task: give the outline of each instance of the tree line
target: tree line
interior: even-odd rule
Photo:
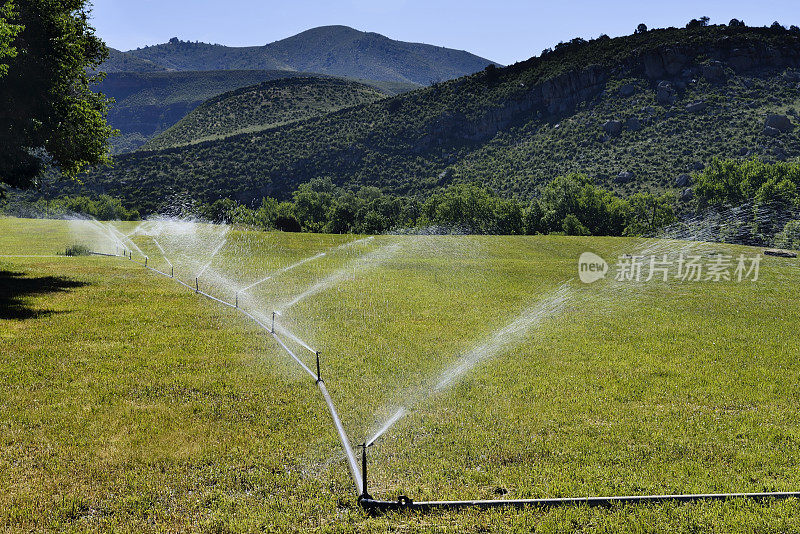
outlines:
[[[290,201],[280,202],[272,198],[264,198],[257,207],[249,207],[228,198],[193,207],[200,217],[207,220],[247,226],[267,230],[337,233],[427,232],[513,235],[559,233],[569,235],[613,235],[617,236],[650,234],[675,221],[674,198],[669,195],[658,196],[648,193],[639,193],[623,198],[595,184],[584,174],[570,174],[558,177],[543,187],[540,197],[528,202],[501,197],[489,188],[473,183],[455,183],[423,200],[383,193],[376,187],[363,187],[355,192],[335,186],[330,179],[316,179],[299,186]]]

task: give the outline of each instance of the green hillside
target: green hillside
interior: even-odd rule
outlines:
[[[228,91],[270,80],[301,75],[293,72],[274,70],[225,71],[175,72],[157,72],[143,73],[131,72],[109,73],[102,83],[98,85],[97,90],[114,99],[115,103],[111,107],[108,118],[109,124],[120,131],[121,135],[111,140],[116,152],[132,151],[145,143],[149,138],[167,129],[207,99]]]
[[[235,90],[210,99],[194,110],[176,124],[145,144],[142,148],[148,150],[165,148],[210,140],[247,132],[256,132],[292,122],[317,116],[343,108],[379,100],[388,96],[373,87],[347,80],[310,77],[281,79]]]
[[[139,73],[135,72],[111,73],[97,86],[97,90],[114,99],[115,103],[111,107],[108,118],[109,124],[120,131],[121,135],[111,140],[115,153],[132,151],[179,121],[195,108],[208,99],[229,91],[267,81],[298,77],[328,78],[324,75],[277,70],[267,71],[252,70],[240,71],[226,71],[162,72]],[[393,95],[415,89],[419,85],[404,82],[357,80],[387,95]]]
[[[197,42],[183,41],[173,38],[169,42],[157,45],[145,47],[125,52],[128,56],[158,64],[169,70],[178,71],[226,70],[298,70],[266,53],[263,46],[235,47]]]
[[[539,57],[501,69],[492,69],[375,103],[357,106],[315,119],[199,145],[121,156],[112,169],[99,169],[86,178],[87,188],[122,196],[145,213],[163,203],[165,196],[184,192],[205,202],[226,196],[247,202],[268,195],[283,198],[314,177],[327,176],[344,186],[376,185],[386,192],[420,195],[454,181],[480,181],[511,197],[531,198],[542,183],[571,170],[587,171],[600,183],[626,190],[671,188],[677,177],[708,162],[711,157],[759,155],[768,160],[796,157],[800,152],[796,113],[800,102],[800,77],[794,68],[800,65],[800,33],[781,29],[712,27],[656,30],[616,39],[602,38],[589,42],[573,41]],[[786,114],[789,127],[781,131],[764,128],[767,113]]]
[[[109,57],[102,65],[100,70],[107,73],[128,72],[156,72],[169,70],[165,67],[145,59],[141,59],[127,53],[108,47]]]
[[[234,47],[173,39],[166,43],[128,51],[126,55],[158,65],[168,70],[295,70],[355,78],[428,84],[461,76],[481,70],[491,61],[466,52],[437,46],[393,40],[379,34],[359,31],[345,26],[325,26],[308,30],[294,36],[262,46]]]

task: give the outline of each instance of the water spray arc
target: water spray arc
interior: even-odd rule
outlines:
[[[314,380],[327,407],[339,439],[346,457],[348,467],[358,494],[362,493],[362,477],[355,454],[334,403],[321,376],[320,363],[320,352],[313,349],[306,343],[286,329],[276,324],[276,315],[281,315],[277,312],[272,312],[272,323],[269,327],[257,317],[248,311],[238,307],[238,303],[231,303],[218,298],[199,289],[199,277],[195,277],[195,287],[193,288],[181,280],[173,277],[174,269],[169,275],[142,262],[133,259],[131,255],[128,259],[137,263],[151,271],[172,279],[198,294],[238,311],[255,322],[259,327],[268,332],[292,359]],[[314,354],[316,359],[316,373],[311,369],[289,348],[276,331],[276,326],[283,333]]]
[[[209,260],[199,271],[196,275],[196,277],[200,277],[212,264],[215,257],[222,249],[227,242],[227,238],[223,237],[219,244],[215,247],[210,256]]]
[[[286,267],[282,268],[267,276],[239,290],[240,293],[244,293],[253,288],[267,281],[272,279],[276,276],[296,268],[306,263],[320,258],[326,256],[326,252],[323,252],[301,260]]]
[[[170,278],[194,292],[240,312],[272,336],[280,346],[315,382],[326,404],[346,458],[348,468],[357,492],[359,504],[370,514],[394,510],[423,510],[448,509],[539,506],[544,507],[584,505],[593,506],[611,506],[617,504],[653,503],[670,501],[687,502],[706,500],[750,499],[758,500],[800,498],[800,492],[726,493],[704,494],[676,494],[558,498],[518,499],[414,501],[404,495],[393,501],[374,499],[368,491],[368,449],[397,422],[414,408],[413,402],[396,410],[389,420],[369,439],[358,445],[361,450],[360,465],[326,385],[322,378],[320,352],[296,336],[278,321],[279,311],[272,311],[271,324],[267,325],[268,319],[239,307],[238,291],[233,304],[199,289],[199,277],[211,264],[214,257],[226,243],[224,238],[214,250],[210,260],[196,275],[194,287],[175,277],[173,265],[166,257],[161,246],[156,244],[170,267],[169,275],[149,265],[147,256],[142,253],[143,261],[133,260],[131,248],[139,248],[131,241],[132,247],[127,247],[109,230],[104,234],[122,247],[122,256],[154,272]],[[459,358],[454,365],[444,371],[431,386],[430,391],[436,393],[453,385],[467,372],[486,359],[504,349],[543,317],[562,308],[573,296],[563,286],[538,305],[527,309],[513,321]],[[284,343],[282,336],[292,340],[315,355],[316,373]],[[319,291],[343,277],[336,272],[333,276],[312,287],[299,297],[289,302],[287,307],[291,307],[304,298]],[[100,255],[114,256],[118,254],[96,253]],[[380,257],[392,253],[388,249]]]

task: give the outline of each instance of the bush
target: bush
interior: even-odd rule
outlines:
[[[86,256],[91,255],[91,250],[87,245],[83,244],[74,244],[66,248],[64,255],[67,256]]]
[[[774,245],[779,248],[788,249],[800,250],[800,220],[791,220],[786,223],[782,231],[776,235]]]
[[[656,197],[647,193],[638,193],[626,199],[593,185],[586,175],[573,174],[558,177],[543,187],[541,196],[526,208],[517,200],[504,198],[488,188],[475,184],[453,184],[433,194],[423,204],[413,198],[383,194],[377,187],[362,187],[355,193],[336,186],[328,179],[320,179],[301,185],[291,202],[278,203],[275,199],[263,198],[259,208],[254,209],[225,198],[199,207],[200,215],[215,222],[227,222],[260,228],[296,232],[358,233],[375,234],[397,229],[420,228],[437,228],[437,232],[514,235],[545,233],[565,233],[571,235],[633,235],[652,234],[659,228],[675,221],[673,198],[666,196]]]
[[[39,198],[35,200],[27,193],[16,193],[11,195],[3,201],[2,211],[10,215],[25,217],[62,218],[77,215],[87,216],[99,220],[140,220],[140,215],[138,211],[125,208],[119,199],[106,195],[100,195],[96,197],[82,196],[64,196],[52,199]]]
[[[800,164],[784,162],[769,164],[756,159],[745,161],[714,159],[708,167],[696,177],[695,199],[697,215],[704,216],[709,209],[719,211],[745,206],[750,214],[748,219],[749,233],[743,241],[747,244],[770,244],[784,228],[784,222],[800,205]]]

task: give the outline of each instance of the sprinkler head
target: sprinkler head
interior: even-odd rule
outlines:
[[[362,449],[362,492],[359,497],[359,501],[366,499],[372,499],[372,496],[368,493],[367,488],[367,448],[372,445],[365,442],[356,446]]]

